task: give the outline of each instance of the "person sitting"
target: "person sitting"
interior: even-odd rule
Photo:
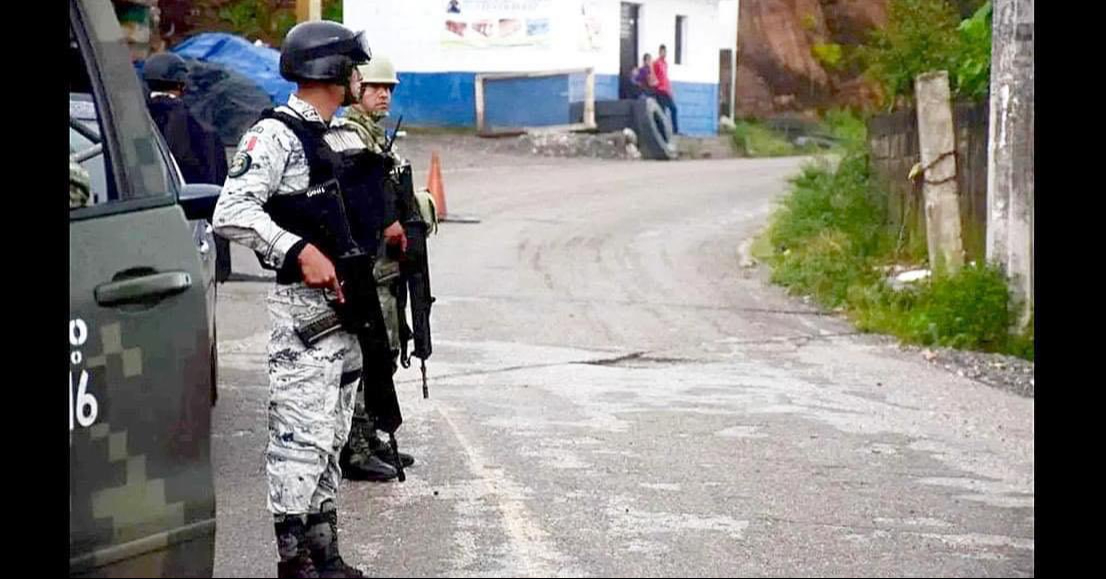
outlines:
[[[633,96],[636,98],[642,96],[655,96],[658,82],[653,70],[651,54],[647,53],[643,57],[642,66],[634,70],[632,81],[633,85],[636,90]]]

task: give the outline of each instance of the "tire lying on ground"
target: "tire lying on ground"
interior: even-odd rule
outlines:
[[[659,160],[669,160],[677,158],[677,150],[670,118],[667,113],[653,98],[649,98],[634,100],[633,107],[634,128],[638,137],[638,147],[644,158]]]

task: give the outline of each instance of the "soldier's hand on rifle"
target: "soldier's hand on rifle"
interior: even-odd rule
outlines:
[[[384,231],[383,234],[385,241],[388,245],[399,245],[401,251],[406,252],[408,242],[403,228],[398,220],[389,225]]]
[[[307,244],[299,254],[298,259],[305,285],[314,288],[332,289],[337,295],[338,303],[344,303],[344,298],[334,265],[325,255],[312,244]]]

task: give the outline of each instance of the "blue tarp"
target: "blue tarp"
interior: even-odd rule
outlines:
[[[256,46],[244,38],[226,33],[202,33],[188,39],[171,49],[175,53],[185,58],[220,64],[251,79],[266,92],[274,105],[286,103],[289,96],[295,89],[295,85],[281,77],[279,71],[279,51],[263,46]]]

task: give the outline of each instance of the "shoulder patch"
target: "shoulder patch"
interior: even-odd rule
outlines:
[[[239,152],[234,155],[228,171],[228,176],[232,178],[236,178],[246,173],[252,165],[252,158],[247,152]]]

